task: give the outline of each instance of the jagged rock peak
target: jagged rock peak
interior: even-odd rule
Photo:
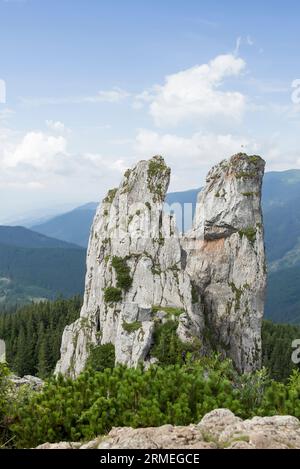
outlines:
[[[184,243],[188,254],[188,264],[187,269],[198,290],[203,307],[206,335],[211,346],[232,358],[237,368],[242,371],[249,371],[260,366],[261,360],[261,324],[263,315],[266,278],[263,224],[261,204],[261,191],[265,162],[258,156],[249,156],[245,154],[237,154],[214,167],[208,174],[205,188],[199,194],[193,228]]]
[[[206,239],[217,239],[226,237],[237,231],[250,229],[249,232],[256,228],[256,224],[261,222],[261,190],[265,164],[264,160],[258,156],[249,156],[243,153],[239,153],[213,167],[210,171],[207,176],[205,189],[199,194],[193,232],[194,236]]]

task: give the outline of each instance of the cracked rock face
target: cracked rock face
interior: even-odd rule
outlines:
[[[265,162],[260,157],[238,154],[214,167],[208,174],[205,188],[199,195],[193,228],[184,242],[188,255],[187,270],[198,290],[203,307],[207,345],[224,353],[232,358],[239,371],[250,371],[260,366],[261,352],[261,324],[263,315],[266,278],[263,225],[261,205],[261,191]]]
[[[164,199],[169,185],[170,171],[162,157],[157,156],[147,161],[141,161],[131,170],[127,170],[119,187],[110,191],[97,211],[91,232],[87,258],[87,269],[84,302],[80,317],[76,322],[64,329],[61,350],[61,358],[56,367],[56,372],[76,377],[84,368],[92,347],[110,343],[115,346],[116,362],[129,366],[136,366],[141,360],[148,364],[154,359],[149,354],[153,341],[153,331],[157,323],[176,316],[178,323],[177,333],[182,340],[190,342],[197,338],[204,352],[218,350],[232,358],[238,369],[245,371],[256,369],[260,364],[261,350],[261,324],[263,312],[265,281],[263,227],[260,201],[264,162],[260,157],[251,157],[241,154],[220,163],[209,172],[205,189],[200,193],[193,228],[183,240],[179,238],[173,216],[163,212]]]

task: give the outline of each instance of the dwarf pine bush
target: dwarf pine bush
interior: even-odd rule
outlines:
[[[198,423],[205,414],[216,408],[227,408],[242,418],[249,418],[255,415],[289,414],[300,418],[300,374],[296,369],[286,384],[270,380],[264,370],[239,377],[229,360],[222,361],[219,356],[194,361],[188,361],[183,365],[153,366],[146,371],[141,367],[131,369],[120,366],[99,372],[87,368],[75,381],[61,376],[49,380],[42,392],[33,394],[19,406],[10,417],[11,422],[10,429],[13,433],[16,447],[34,447],[44,442],[92,440],[95,436],[108,433],[113,426],[149,427],[167,424],[180,425],[187,425],[191,423]]]

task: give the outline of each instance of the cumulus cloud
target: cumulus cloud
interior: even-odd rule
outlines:
[[[3,149],[3,155],[1,161],[1,166],[5,168],[14,168],[20,165],[26,165],[42,171],[56,169],[58,165],[57,162],[62,155],[66,155],[66,149],[67,143],[65,138],[61,136],[50,136],[40,132],[28,132],[23,138],[21,142],[15,145],[9,142],[6,142]]]
[[[63,135],[57,135],[56,128],[61,129],[61,126],[51,122],[50,126],[53,130],[53,134],[40,131],[33,131],[22,135],[7,128],[0,127],[0,189],[7,188],[19,190],[23,189],[27,191],[40,190],[51,193],[53,198],[59,198],[58,194],[64,192],[70,197],[75,194],[89,193],[96,189],[105,192],[109,185],[118,182],[120,175],[127,167],[126,162],[122,159],[89,152],[76,153],[69,150],[69,134]]]
[[[218,56],[207,64],[198,65],[183,71],[167,76],[164,85],[154,87],[151,92],[144,92],[136,97],[136,102],[148,101],[152,101],[150,105],[150,113],[154,120],[156,126],[175,125],[183,122],[196,120],[200,122],[202,120],[218,117],[240,119],[245,110],[246,104],[246,98],[242,93],[235,91],[226,91],[221,89],[222,84],[226,78],[235,77],[240,75],[246,67],[245,61],[231,54]]]
[[[66,129],[65,124],[59,121],[47,120],[46,121],[46,126],[47,126],[49,130],[59,133],[64,133]]]

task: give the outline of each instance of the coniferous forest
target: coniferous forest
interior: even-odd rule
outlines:
[[[18,376],[29,375],[35,375],[44,379],[51,375],[60,356],[61,337],[65,326],[75,321],[79,316],[83,298],[77,296],[70,299],[61,299],[33,304],[1,313],[0,318],[0,337],[6,341],[6,352],[8,365]],[[284,381],[289,377],[293,369],[298,367],[291,361],[292,350],[291,345],[293,340],[300,338],[300,326],[294,326],[283,324],[275,324],[270,321],[264,321],[262,330],[263,350],[263,365],[268,371],[271,377],[279,381]],[[170,323],[157,332],[156,349],[162,364],[175,364],[181,361],[181,353],[180,346],[177,340],[175,324]],[[98,351],[94,349],[90,362],[96,370],[100,359]],[[166,351],[166,343],[176,351],[170,350]],[[163,353],[159,352],[163,347]]]
[[[9,367],[19,376],[29,375],[38,376],[42,378],[48,377],[54,369],[55,365],[58,360],[60,355],[61,338],[65,326],[73,322],[78,318],[82,301],[81,297],[77,296],[71,299],[58,299],[52,302],[48,301],[29,305],[24,307],[0,314],[0,337],[6,342],[6,357]]]

